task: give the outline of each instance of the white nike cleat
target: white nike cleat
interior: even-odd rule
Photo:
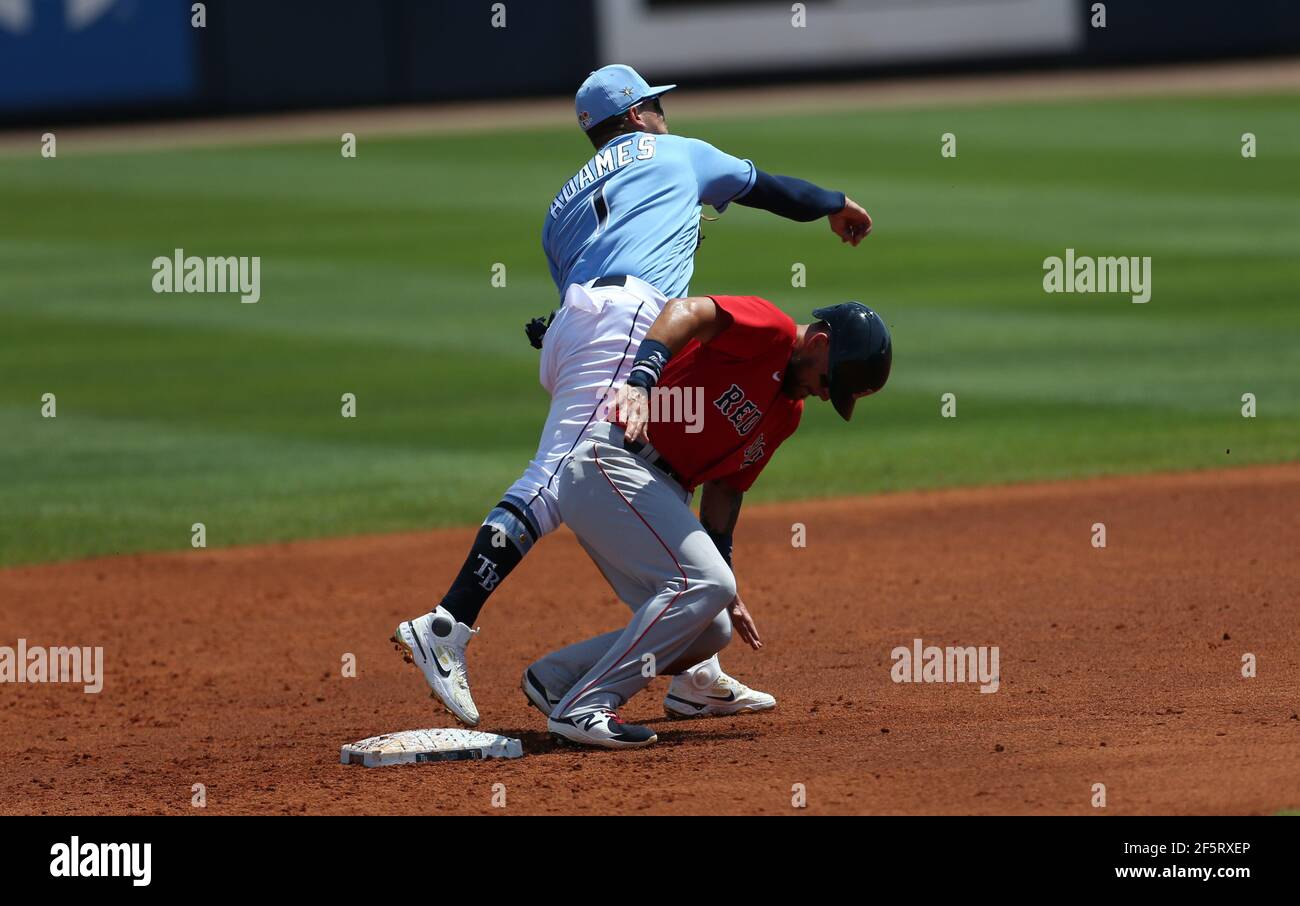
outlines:
[[[716,717],[769,710],[776,706],[776,700],[772,695],[752,689],[725,673],[721,673],[712,685],[703,690],[695,689],[688,674],[678,675],[672,680],[664,704],[666,715],[672,718]]]
[[[657,742],[657,735],[648,727],[623,723],[615,711],[601,710],[566,718],[548,718],[548,729],[552,735],[563,741],[589,746],[613,749],[640,748]]]
[[[465,658],[465,647],[478,632],[458,622],[441,605],[433,612],[399,625],[391,638],[405,661],[417,665],[422,671],[434,697],[440,700],[447,710],[466,726],[473,727],[479,723],[480,717],[471,695]]]

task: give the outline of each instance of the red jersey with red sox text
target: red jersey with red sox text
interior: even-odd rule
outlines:
[[[688,490],[708,481],[719,480],[738,491],[748,491],[779,445],[797,429],[804,405],[781,392],[782,383],[796,339],[796,323],[771,302],[755,296],[709,296],[730,320],[706,345],[693,340],[667,363],[657,386],[661,388],[681,387],[685,395],[703,387],[702,430],[689,434],[685,420],[651,422],[648,428],[649,442],[685,482]]]

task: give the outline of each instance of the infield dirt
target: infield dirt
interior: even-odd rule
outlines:
[[[1268,813],[1300,804],[1300,465],[1157,476],[1114,478],[752,507],[742,518],[736,549],[740,586],[768,645],[757,655],[734,642],[722,657],[728,672],[779,697],[774,713],[678,723],[662,717],[663,678],[627,705],[623,716],[658,728],[660,744],[637,753],[557,749],[517,688],[523,666],[549,648],[623,624],[627,615],[567,530],[544,541],[490,602],[468,654],[484,728],[522,738],[527,756],[519,761],[420,765],[369,770],[337,764],[340,744],[388,730],[454,725],[429,699],[418,672],[402,663],[387,641],[395,623],[429,606],[459,564],[471,533],[460,530],[92,560],[0,571],[1,645],[103,645],[106,679],[98,696],[71,685],[0,685],[0,811],[7,813],[791,813],[794,784],[805,785],[808,813]],[[894,684],[890,651],[917,638],[929,645],[998,645],[1001,689],[982,695],[974,684]],[[807,547],[790,544],[795,522],[806,525]],[[1096,522],[1107,525],[1106,548],[1091,545]],[[357,677],[342,677],[343,657],[356,655]],[[1257,658],[1257,677],[1241,675],[1246,653]],[[505,809],[493,808],[494,784],[505,784]],[[1106,786],[1106,809],[1091,805],[1098,782]],[[206,807],[192,806],[195,783],[205,786]]]

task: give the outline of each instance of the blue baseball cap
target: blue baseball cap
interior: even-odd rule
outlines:
[[[651,87],[630,65],[611,64],[592,72],[580,87],[575,98],[575,108],[580,126],[585,131],[603,120],[623,113],[642,101],[656,97],[676,87],[672,84]]]

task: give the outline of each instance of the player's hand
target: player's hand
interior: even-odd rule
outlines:
[[[846,197],[846,202],[844,207],[841,211],[827,216],[831,229],[842,241],[856,246],[871,233],[872,225],[872,220],[869,214],[859,205]]]
[[[625,441],[644,442],[648,440],[647,428],[649,420],[648,395],[644,389],[638,386],[626,384],[619,388],[615,402],[612,422],[623,425]]]
[[[732,621],[733,627],[744,642],[748,644],[755,650],[761,649],[763,644],[760,638],[753,618],[738,595],[729,606],[729,610]]]

